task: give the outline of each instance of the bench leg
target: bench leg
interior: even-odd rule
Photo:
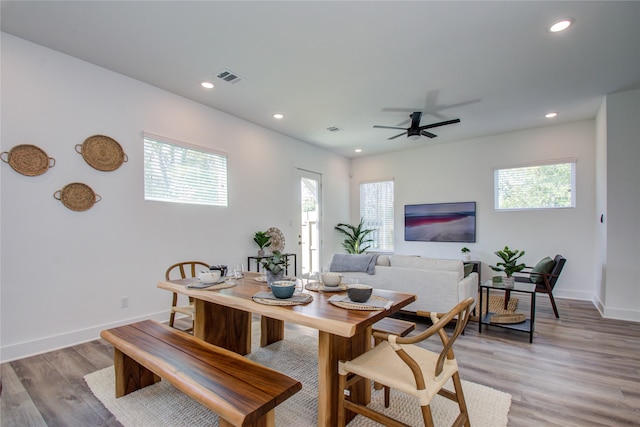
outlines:
[[[280,341],[284,339],[284,321],[266,317],[267,316],[261,316],[261,347],[264,347],[276,342]]]
[[[271,410],[266,414],[262,417],[253,423],[247,425],[253,427],[275,427],[275,411]],[[234,425],[230,423],[226,420],[219,416],[219,427],[234,427]]]
[[[161,378],[118,349],[114,347],[114,362],[116,391],[116,398],[124,396],[134,391],[159,382]]]

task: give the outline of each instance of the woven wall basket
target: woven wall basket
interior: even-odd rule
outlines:
[[[82,155],[85,161],[94,168],[101,171],[112,171],[117,169],[121,166],[123,162],[127,162],[128,158],[119,143],[110,137],[103,135],[93,135],[86,139],[83,144],[76,144],[75,150]]]
[[[96,203],[102,199],[100,195],[96,194],[88,185],[76,182],[68,184],[61,189],[55,192],[53,196],[58,200],[59,200],[68,208],[74,211],[85,211],[91,208]]]
[[[35,145],[24,144],[15,146],[8,152],[1,152],[0,159],[8,164],[17,172],[26,176],[36,176],[44,174],[51,167],[55,166],[55,159],[49,156],[41,149]]]

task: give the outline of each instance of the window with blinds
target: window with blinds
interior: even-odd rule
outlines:
[[[574,208],[576,203],[576,159],[570,159],[540,164],[541,163],[518,167],[494,170],[494,202],[496,210],[552,209],[557,208]]]
[[[192,146],[187,144],[148,134],[144,134],[144,186],[145,200],[219,206],[227,207],[227,155],[201,147]]]
[[[373,251],[393,251],[394,247],[394,180],[387,181],[369,182],[360,184],[360,216],[364,220],[363,224],[365,229],[372,229],[375,231],[368,235],[373,241],[368,250]]]

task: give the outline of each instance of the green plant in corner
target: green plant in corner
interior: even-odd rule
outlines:
[[[370,229],[363,229],[363,219],[361,219],[357,227],[349,224],[340,223],[334,228],[346,236],[342,244],[346,251],[351,254],[362,254],[371,246],[365,244],[373,242],[373,239],[367,239],[367,236],[376,230]]]
[[[271,243],[271,236],[265,231],[258,231],[256,232],[255,232],[253,240],[258,245],[260,249],[259,253],[260,255],[260,250],[264,255],[264,248],[270,247]]]
[[[494,252],[503,262],[497,262],[495,266],[491,265],[489,266],[492,270],[505,273],[506,277],[511,278],[513,274],[521,271],[527,267],[524,263],[517,264],[517,260],[525,254],[525,251],[514,250],[510,250],[508,246],[505,246],[504,249]]]
[[[461,250],[461,251],[463,254],[467,254],[470,253],[470,249],[466,248],[468,247],[463,247]]]

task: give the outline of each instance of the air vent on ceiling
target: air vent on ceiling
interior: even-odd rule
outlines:
[[[243,80],[242,79],[242,78],[238,76],[238,75],[228,70],[222,70],[217,76],[217,77],[226,82],[231,84],[235,84]]]
[[[327,128],[326,129],[331,132],[336,132],[341,131],[341,128],[340,128],[336,126],[332,126]]]

